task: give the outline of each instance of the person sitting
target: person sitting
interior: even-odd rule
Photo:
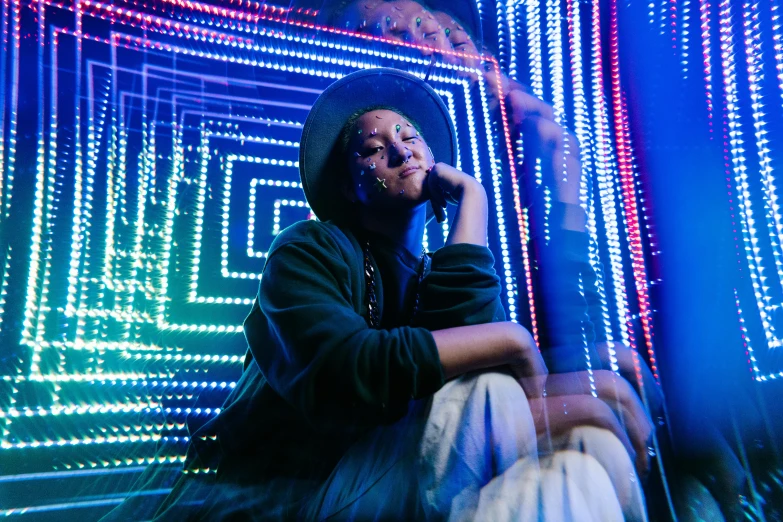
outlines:
[[[505,319],[493,257],[487,246],[487,195],[475,178],[450,166],[456,159],[456,135],[443,101],[425,82],[407,73],[389,68],[350,73],[327,88],[316,101],[304,125],[300,147],[300,173],[306,198],[320,221],[301,221],[282,231],[270,246],[258,293],[244,326],[249,348],[244,372],[221,412],[193,434],[184,471],[153,519],[158,520],[444,520],[647,520],[638,475],[646,464],[643,456],[652,426],[631,386],[611,372],[550,375],[528,330]],[[421,251],[428,207],[439,217],[447,203],[457,206],[446,245],[432,254]],[[105,519],[117,521],[128,514],[119,507]],[[595,378],[597,397],[585,392],[590,377]],[[196,472],[205,468],[217,469],[215,476]]]
[[[606,328],[597,287],[599,277],[588,259],[587,217],[579,202],[582,177],[579,142],[571,131],[556,122],[553,107],[532,94],[528,87],[487,65],[481,58],[493,54],[483,43],[481,20],[475,0],[456,2],[445,0],[326,0],[320,4],[318,24],[380,36],[387,40],[417,44],[424,55],[438,54],[443,62],[467,68],[462,73],[474,83],[479,79],[474,71],[481,71],[492,107],[497,107],[501,94],[504,99],[514,142],[521,136],[526,147],[523,171],[528,171],[538,160],[544,184],[550,188],[551,200],[548,241],[543,240],[543,203],[530,173],[523,175],[522,196],[533,220],[530,232],[532,252],[536,258],[539,289],[537,300],[545,318],[538,322],[542,351],[548,367],[556,373],[593,369],[616,369],[644,398],[651,414],[657,418],[663,416],[663,394],[650,369],[632,348],[612,339]]]

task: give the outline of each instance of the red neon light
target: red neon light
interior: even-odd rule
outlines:
[[[623,202],[628,230],[633,272],[639,305],[639,314],[652,371],[655,379],[659,379],[655,355],[653,348],[653,332],[645,267],[634,185],[634,179],[630,138],[626,124],[627,112],[620,83],[619,58],[619,45],[617,15],[617,0],[612,0],[610,4],[610,57],[611,87],[615,132],[617,143],[618,165],[623,196]]]

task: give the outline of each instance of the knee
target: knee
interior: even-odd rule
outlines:
[[[520,384],[509,374],[498,371],[486,371],[467,374],[464,377],[473,383],[473,393],[480,396],[515,397],[525,394]]]
[[[630,456],[623,444],[615,434],[608,430],[591,426],[583,426],[572,429],[568,436],[568,441],[567,445],[568,449],[575,450],[592,455],[602,461],[627,462],[629,466],[633,467]]]

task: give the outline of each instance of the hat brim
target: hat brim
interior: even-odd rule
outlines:
[[[346,175],[347,163],[341,152],[339,140],[343,127],[350,117],[361,110],[379,106],[393,107],[418,125],[425,140],[430,147],[436,160],[454,165],[457,158],[457,145],[454,127],[445,104],[439,95],[426,83],[410,73],[390,68],[378,68],[358,71],[347,75],[330,85],[318,98],[307,116],[300,141],[299,162],[300,175],[305,196],[312,210],[321,221],[336,220],[349,217],[350,207],[341,191],[341,178]]]

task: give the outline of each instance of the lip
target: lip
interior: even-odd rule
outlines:
[[[420,166],[407,166],[399,175],[400,178],[404,178],[409,176],[418,170],[422,170]]]

